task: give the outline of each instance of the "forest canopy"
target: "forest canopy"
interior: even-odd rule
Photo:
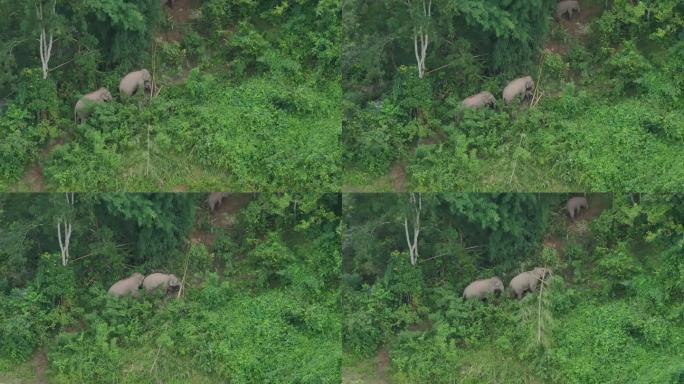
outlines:
[[[339,218],[341,206],[339,195],[255,194],[230,194],[213,210],[206,205],[206,194],[66,194],[51,194],[0,194],[0,299],[0,381],[18,382],[89,383],[195,382],[210,383],[337,383],[339,379],[341,317],[339,311]],[[145,281],[154,273],[174,274],[181,282],[180,289],[164,294],[136,288],[134,297],[112,297],[113,284],[137,273],[147,275]],[[61,246],[70,237],[66,258]]]
[[[343,311],[343,381],[350,383],[544,383],[680,383],[684,378],[684,217],[682,195],[640,194],[624,195],[588,194],[588,207],[571,219],[565,207],[569,194],[453,194],[345,194],[342,283]],[[520,300],[513,298],[512,278],[539,266],[551,271],[533,292],[527,291]],[[505,285],[505,291],[479,299],[463,300],[465,289],[474,280],[499,277]],[[412,260],[410,244],[417,244],[418,257]],[[413,235],[417,224],[420,229],[417,239]]]
[[[227,189],[245,191],[281,190],[285,185],[295,190],[334,190],[337,185],[340,133],[339,4],[335,1],[178,0],[171,2],[145,0],[69,1],[43,0],[17,1],[1,0],[0,9],[4,21],[0,28],[0,190],[134,191]],[[123,75],[145,68],[150,72],[152,90],[135,93],[131,98],[118,91]],[[90,117],[75,124],[77,100],[102,87],[110,91],[112,100],[89,108]]]
[[[372,2],[343,0],[342,38],[343,101],[343,188],[348,191],[556,191],[580,190],[613,191],[680,191],[684,183],[682,168],[684,148],[684,76],[680,69],[684,63],[684,3],[680,1],[582,0],[578,10],[558,16],[555,0],[514,1],[390,0]],[[503,101],[502,92],[514,79],[529,76],[535,82],[522,102]],[[487,91],[495,98],[487,108],[464,108],[465,98]]]

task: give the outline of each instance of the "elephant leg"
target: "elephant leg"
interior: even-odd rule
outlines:
[[[536,279],[534,279],[530,284],[530,292],[535,292],[538,284],[538,280]]]

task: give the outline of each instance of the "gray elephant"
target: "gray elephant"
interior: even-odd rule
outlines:
[[[480,299],[484,298],[486,294],[504,291],[504,287],[503,283],[500,278],[496,277],[485,279],[477,280],[471,283],[464,289],[463,296],[464,299],[478,298]]]
[[[142,283],[144,287],[147,292],[151,292],[159,289],[165,293],[167,293],[172,289],[180,287],[180,282],[174,274],[153,273],[144,278]]]
[[[95,91],[87,94],[78,100],[75,106],[74,111],[75,121],[77,124],[83,122],[93,111],[96,104],[103,102],[111,101],[112,99],[111,93],[109,92],[107,88],[102,87]]]
[[[586,197],[573,197],[568,200],[566,204],[566,208],[572,220],[574,220],[577,215],[581,212],[581,209],[588,209],[588,202]]]
[[[135,93],[142,88],[145,92],[150,93],[152,89],[152,78],[150,72],[146,69],[142,69],[137,71],[131,72],[124,76],[121,81],[119,85],[119,90],[122,94],[127,96],[131,96]]]
[[[134,297],[139,297],[139,288],[145,277],[141,274],[136,272],[129,277],[125,279],[120,280],[111,286],[109,290],[108,289],[108,294],[118,297],[129,295],[131,295]]]
[[[489,91],[484,91],[466,98],[462,102],[462,106],[465,108],[479,108],[487,106],[494,106],[496,103],[496,99]]]
[[[513,296],[519,299],[522,298],[525,292],[535,292],[538,284],[547,274],[551,274],[550,269],[538,267],[530,271],[526,271],[519,274],[510,281],[509,286],[512,292]]]
[[[534,90],[535,84],[531,76],[526,76],[524,77],[518,78],[512,81],[505,87],[503,91],[503,96],[504,100],[508,105],[516,96],[520,96],[524,100],[531,99]]]
[[[572,0],[565,0],[559,2],[556,7],[556,17],[559,21],[564,15],[569,20],[573,18],[575,11],[579,16],[580,10],[580,6],[578,1]]]
[[[229,195],[229,193],[219,192],[211,192],[207,198],[207,204],[208,204],[211,211],[215,211],[213,210],[220,205],[223,199]]]

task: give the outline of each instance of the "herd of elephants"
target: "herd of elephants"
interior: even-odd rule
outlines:
[[[535,84],[531,76],[525,76],[513,80],[503,89],[502,96],[507,105],[519,95],[523,102],[528,101],[532,98],[534,91]],[[463,108],[471,108],[492,107],[496,105],[496,99],[492,93],[486,90],[466,98],[462,101]],[[563,0],[558,3],[556,7],[556,18],[560,19],[564,17],[571,19],[580,12],[580,6],[578,1],[572,0]]]
[[[540,282],[543,282],[546,277],[553,273],[550,269],[542,267],[537,267],[532,270],[523,272],[512,278],[509,284],[510,291],[512,296],[518,299],[522,298],[526,292],[535,292],[536,288]],[[474,298],[483,299],[490,294],[500,294],[504,292],[504,285],[502,281],[499,277],[495,276],[490,278],[477,280],[471,283],[464,289],[462,297],[467,300]],[[574,220],[582,209],[588,209],[588,202],[586,197],[577,196],[569,199],[566,204],[566,208],[571,219]]]
[[[109,294],[116,297],[129,296],[140,297],[140,286],[142,285],[145,291],[149,293],[151,292],[160,291],[165,294],[180,289],[182,282],[173,274],[155,273],[145,276],[135,271],[130,277],[118,281],[112,285],[108,291]],[[211,192],[205,200],[212,213],[230,193],[222,192]]]
[[[155,273],[145,276],[135,271],[130,277],[118,281],[110,287],[108,293],[116,297],[127,296],[139,297],[139,291],[141,284],[146,292],[151,292],[159,290],[166,294],[173,290],[179,289],[182,284],[174,274]],[[527,292],[534,292],[539,282],[543,282],[546,276],[551,275],[552,271],[547,268],[537,267],[532,270],[523,272],[514,277],[509,284],[512,295],[519,299]],[[487,279],[476,280],[467,286],[462,295],[464,299],[478,298],[483,299],[489,294],[504,293],[504,284],[499,277],[495,276]],[[586,196],[576,196],[570,198],[566,203],[566,209],[570,218],[574,220],[582,209],[588,209],[589,205]],[[213,212],[229,194],[224,192],[210,192],[206,199],[209,210]]]
[[[113,99],[109,89],[102,87],[94,91],[83,95],[77,102],[74,109],[74,117],[77,124],[83,122],[93,111],[95,105],[102,102],[110,101]],[[145,92],[152,93],[152,77],[150,73],[147,69],[139,69],[141,70],[131,72],[124,76],[120,82],[119,86],[119,90],[122,96],[130,97],[140,89],[144,89]],[[161,5],[173,8],[175,0],[160,0]]]
[[[122,78],[119,85],[119,90],[122,96],[130,97],[139,90],[143,88],[145,92],[152,92],[152,78],[150,72],[146,69],[141,69],[129,73]],[[107,88],[103,87],[84,95],[76,103],[74,113],[76,123],[83,122],[92,112],[95,104],[112,100],[112,95]],[[524,102],[530,100],[533,95],[535,84],[531,76],[525,76],[513,80],[505,87],[502,94],[504,100],[507,105],[519,95]],[[462,105],[466,108],[490,107],[496,105],[496,99],[490,91],[482,91],[463,100]],[[563,17],[570,19],[580,12],[579,2],[575,0],[563,0],[556,5],[556,17],[559,19]],[[174,0],[160,0],[162,6],[173,7]]]

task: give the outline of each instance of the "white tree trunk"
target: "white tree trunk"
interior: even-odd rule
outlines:
[[[418,256],[418,239],[420,231],[420,217],[422,206],[422,199],[420,193],[411,193],[410,196],[411,202],[413,206],[413,224],[412,228],[413,236],[412,240],[409,234],[409,222],[408,217],[405,217],[404,225],[407,243],[409,250],[411,264],[415,266],[417,264]]]
[[[36,6],[36,14],[38,20],[42,26],[39,38],[39,50],[42,69],[43,79],[47,79],[49,68],[49,61],[51,57],[51,53],[53,44],[53,35],[52,31],[46,33],[45,24],[45,19],[44,19],[42,2],[40,0]],[[52,3],[52,14],[55,15],[56,0]]]
[[[72,223],[70,217],[70,213],[73,209],[74,203],[74,193],[72,192],[70,193],[66,193],[67,209],[67,213],[62,217],[58,218],[57,223],[58,239],[61,253],[62,265],[65,266],[69,263],[69,245],[70,239],[72,232]],[[62,226],[64,230],[62,235]]]
[[[423,79],[426,72],[426,65],[425,63],[429,41],[428,27],[431,15],[431,6],[432,0],[428,0],[428,2],[422,0],[422,4],[423,16],[426,21],[426,26],[421,25],[414,28],[414,51],[417,63],[419,78]]]

